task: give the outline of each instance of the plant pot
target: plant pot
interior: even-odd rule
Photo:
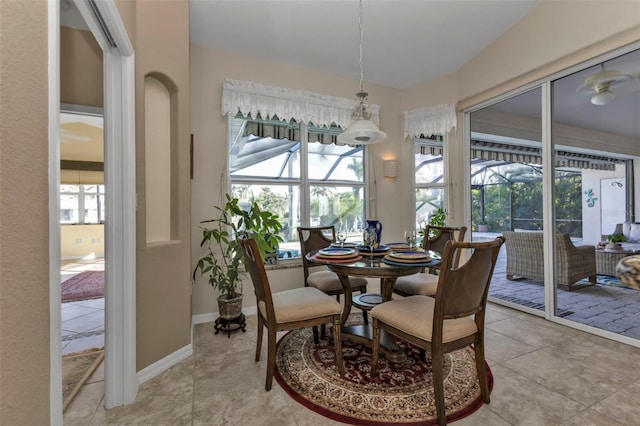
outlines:
[[[219,314],[221,318],[227,320],[231,320],[237,318],[241,315],[242,311],[242,294],[234,298],[229,298],[228,299],[226,295],[222,295],[217,298],[219,309]]]
[[[612,250],[622,250],[622,246],[620,244],[616,243],[610,243],[605,246],[605,249]]]
[[[487,224],[479,224],[478,227],[478,231],[481,232],[488,232],[489,228]]]

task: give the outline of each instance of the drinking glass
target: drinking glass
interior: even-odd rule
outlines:
[[[404,236],[405,234],[405,240],[408,244],[410,249],[414,249],[413,248],[416,242],[416,232],[417,231],[414,230],[410,231],[405,231]]]
[[[369,247],[370,249],[371,255],[373,255],[373,246],[376,238],[375,231],[373,232],[367,229],[363,229],[363,243],[364,245]]]
[[[346,241],[347,235],[346,231],[345,231],[342,230],[337,233],[337,238],[338,240],[341,244],[341,248],[344,248],[344,242]]]

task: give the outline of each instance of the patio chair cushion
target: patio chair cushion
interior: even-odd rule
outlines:
[[[271,294],[273,301],[276,320],[277,323],[283,323],[301,321],[317,317],[341,313],[342,307],[335,299],[312,287],[303,287]],[[258,307],[262,315],[266,317],[266,307],[264,302],[260,300]]]

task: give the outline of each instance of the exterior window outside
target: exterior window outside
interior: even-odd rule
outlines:
[[[414,154],[415,162],[415,223],[416,229],[422,229],[428,224],[430,219],[440,208],[445,209],[445,177],[444,168],[443,145],[442,137],[435,136],[431,138],[416,138]]]
[[[278,214],[283,224],[282,235],[284,242],[280,244],[279,258],[299,257],[299,243],[296,228],[300,226],[317,226],[334,225],[337,231],[342,229],[348,232],[348,242],[361,240],[361,229],[365,222],[365,173],[364,148],[360,146],[337,145],[334,138],[343,130],[336,126],[318,127],[308,124],[237,116],[229,119],[230,136],[229,143],[229,174],[231,193],[247,206],[255,199],[262,208]]]
[[[105,214],[105,204],[104,185],[72,185],[64,184],[60,186],[60,224],[96,224],[104,222]]]

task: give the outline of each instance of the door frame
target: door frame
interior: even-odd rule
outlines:
[[[85,0],[73,0],[103,51],[104,93],[105,196],[106,200],[105,243],[105,409],[130,403],[135,399],[138,387],[136,363],[136,241],[135,110],[135,62],[134,51],[114,0],[93,1]],[[48,2],[49,160],[49,210],[50,344],[50,418],[52,424],[62,424],[61,317],[59,191],[60,173],[59,121],[60,105],[60,2]]]

